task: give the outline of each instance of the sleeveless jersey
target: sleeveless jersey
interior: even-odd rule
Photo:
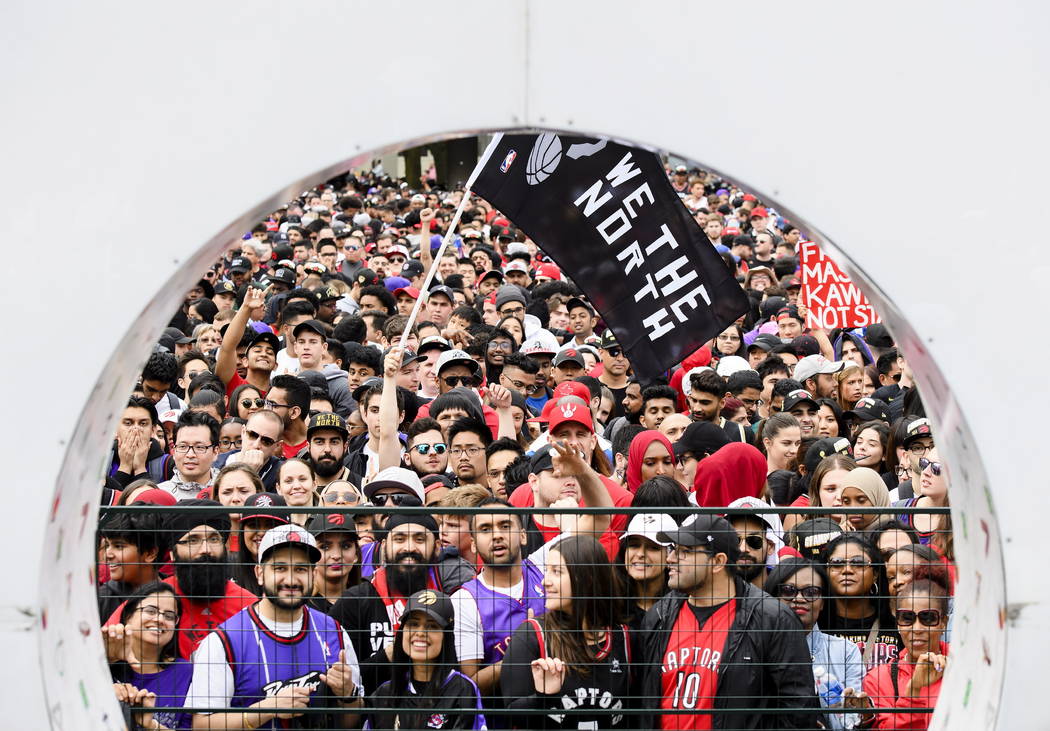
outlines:
[[[512,633],[527,618],[530,608],[537,617],[544,612],[545,595],[542,587],[543,573],[530,561],[526,558],[522,563],[522,596],[520,600],[487,587],[477,578],[463,584],[462,588],[473,596],[480,616],[483,632],[484,664],[491,665],[502,661]]]
[[[715,611],[701,627],[688,602],[683,603],[670,636],[661,667],[662,698],[660,708],[667,710],[709,710],[713,708],[718,684],[718,670],[729,632],[735,618],[736,600],[730,600]],[[661,715],[661,728],[687,730],[712,729],[713,715],[704,713],[698,714],[666,713]]]

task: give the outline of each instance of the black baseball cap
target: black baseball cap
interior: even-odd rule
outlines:
[[[875,323],[866,328],[864,336],[864,340],[868,345],[880,348],[890,348],[894,346],[894,339],[884,324],[880,323]]]
[[[251,270],[251,266],[247,259],[239,257],[232,259],[229,268],[229,272],[247,272]]]
[[[807,475],[812,475],[821,461],[826,457],[836,454],[840,454],[851,457],[853,456],[851,447],[848,439],[844,437],[828,437],[819,439],[810,446],[804,457],[804,463]]]
[[[889,408],[887,404],[881,400],[870,397],[864,397],[857,401],[852,410],[845,412],[844,417],[847,419],[852,419],[861,422],[878,420],[889,423]]]
[[[310,437],[313,432],[326,429],[338,431],[342,433],[345,438],[348,434],[348,430],[344,418],[338,414],[325,412],[316,414],[310,418],[307,429],[307,436]]]
[[[341,299],[342,296],[336,288],[332,287],[323,287],[315,290],[319,303]]]
[[[270,344],[276,354],[281,348],[280,340],[278,338],[273,332],[266,330],[255,335],[252,339],[248,347],[248,350],[263,342]]]
[[[833,520],[826,517],[819,517],[799,523],[790,531],[785,536],[787,543],[806,558],[812,560],[819,559],[826,545],[843,532],[842,527]]]
[[[699,459],[706,454],[713,454],[719,449],[730,442],[723,428],[711,422],[702,421],[690,424],[685,430],[674,446],[675,456],[680,457],[686,454],[692,454]]]
[[[731,562],[735,561],[739,541],[736,531],[724,517],[705,514],[688,519],[678,530],[669,532],[659,532],[658,537],[659,541],[689,547],[700,547],[708,549],[712,554],[725,553]]]
[[[296,283],[296,276],[294,272],[286,268],[279,268],[271,274],[267,275],[267,279],[273,283],[283,284],[293,288]]]
[[[402,267],[402,274],[408,278],[420,275],[424,273],[424,267],[421,261],[414,259],[410,259],[405,261],[404,265]]]
[[[787,394],[784,400],[782,411],[789,412],[800,403],[808,402],[815,411],[818,407],[816,400],[811,396],[809,392],[803,389],[797,389]]]
[[[360,270],[356,276],[356,281],[361,287],[379,284],[381,281],[380,277],[372,270],[368,268],[365,268]]]
[[[599,348],[607,350],[616,347],[620,347],[615,334],[610,328],[607,328],[600,337]]]
[[[302,332],[308,330],[318,335],[323,339],[327,339],[328,335],[323,325],[319,321],[312,319],[299,323],[293,330],[293,337],[297,337]]]
[[[588,310],[593,315],[595,313],[593,306],[581,297],[571,297],[566,303],[567,312],[575,308],[582,307]]]
[[[352,395],[355,401],[359,402],[366,391],[371,387],[375,385],[383,385],[383,377],[374,376],[369,378],[364,381],[353,390]]]
[[[585,361],[581,352],[574,348],[570,348],[559,351],[553,360],[552,365],[557,367],[566,362],[572,362],[578,365],[582,368],[586,367]]]
[[[431,288],[427,297],[433,297],[436,293],[444,296],[448,299],[450,303],[455,304],[455,299],[454,294],[451,288],[445,285],[439,284]]]
[[[763,333],[758,335],[752,343],[747,348],[748,353],[754,348],[758,348],[768,353],[774,348],[782,344],[780,338],[770,333]]]
[[[244,503],[245,508],[256,508],[252,511],[245,510],[241,515],[241,523],[253,518],[268,518],[283,524],[289,523],[290,515],[268,509],[274,507],[288,507],[285,499],[280,495],[274,492],[262,492],[249,496]]]
[[[399,621],[403,624],[411,613],[420,612],[431,618],[443,629],[452,624],[454,619],[454,610],[453,605],[447,594],[431,589],[425,589],[409,596],[404,610]]]
[[[316,514],[310,520],[306,529],[315,537],[325,533],[344,533],[350,535],[354,540],[358,540],[358,534],[352,517],[338,513]]]
[[[906,429],[906,435],[901,445],[906,448],[917,439],[921,437],[928,437],[933,438],[932,428],[927,418],[918,418],[908,423]]]
[[[553,465],[552,446],[546,445],[534,453],[530,462],[530,474],[538,474],[547,470],[553,470]]]

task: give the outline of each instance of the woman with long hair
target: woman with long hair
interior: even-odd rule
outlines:
[[[621,622],[621,588],[603,547],[598,541],[588,535],[575,535],[561,540],[548,550],[544,577],[545,613],[539,617],[526,620],[513,634],[503,661],[500,684],[509,709],[546,709],[550,714],[523,714],[518,722],[521,727],[549,729],[608,728],[630,727],[633,721],[617,713],[630,693],[630,655],[628,629]],[[563,714],[566,707],[584,709],[581,713]]]
[[[244,504],[247,509],[240,516],[240,532],[236,554],[236,561],[231,568],[231,578],[244,589],[258,595],[262,593],[255,572],[259,550],[263,536],[269,529],[289,522],[287,513],[276,511],[269,509],[275,507],[287,507],[287,503],[280,494],[268,492],[261,492],[250,496]]]
[[[327,614],[345,590],[361,582],[361,553],[355,525],[350,516],[338,513],[314,514],[309,523],[309,530],[315,539],[322,556],[315,566],[314,588],[315,594],[309,601],[310,605]]]
[[[742,328],[733,322],[714,338],[712,352],[712,358],[720,358],[732,355],[736,355],[747,358],[747,349],[744,340],[744,334]]]
[[[921,474],[919,485],[918,496],[894,503],[895,506],[929,508],[943,508],[949,506],[948,481],[945,467],[940,460],[937,448],[933,447],[925,456],[919,459]],[[947,544],[947,535],[950,531],[950,520],[947,515],[917,513],[915,514],[901,514],[898,520],[915,528],[921,544],[932,544],[951,560],[943,549]]]
[[[845,425],[843,418],[843,411],[837,401],[827,398],[821,398],[816,401],[818,407],[814,424],[814,431],[819,438],[832,438],[848,435],[848,429]]]
[[[863,369],[853,361],[846,361],[845,367],[833,375],[837,382],[836,399],[843,412],[851,410],[854,406],[863,396]]]
[[[860,651],[854,643],[842,637],[834,636],[821,631],[817,621],[821,613],[830,590],[830,582],[824,568],[803,558],[789,557],[779,562],[764,581],[764,590],[788,606],[800,620],[810,651],[815,682],[838,680],[851,695],[861,692],[864,670]],[[832,729],[846,728],[843,715],[833,713],[825,715]],[[833,699],[820,694],[821,705],[825,707],[832,705]]]
[[[173,586],[162,582],[152,582],[139,587],[124,603],[118,623],[102,628],[103,635],[115,691],[119,700],[142,709],[134,714],[139,727],[149,729],[182,729],[190,727],[190,713],[167,711],[154,713],[147,709],[154,707],[182,707],[192,678],[192,663],[179,657],[176,633],[180,612],[180,603]]]
[[[227,409],[229,416],[247,420],[250,415],[264,408],[265,400],[260,391],[250,384],[245,383],[234,389],[230,396]]]
[[[366,701],[366,705],[378,709],[366,716],[364,728],[373,731],[392,731],[396,729],[464,729],[481,730],[487,728],[482,706],[480,693],[474,681],[459,671],[453,631],[454,607],[448,596],[435,590],[425,589],[411,595],[406,602],[391,649],[392,661],[391,679],[381,684]]]
[[[662,432],[655,430],[647,430],[640,433],[632,440],[628,453],[628,462],[626,472],[627,489],[634,494],[643,482],[658,476],[674,477],[676,463],[673,446],[667,437]]]
[[[830,591],[820,619],[820,626],[824,632],[845,638],[855,643],[861,651],[867,669],[890,660],[895,655],[899,645],[887,597],[885,575],[882,558],[877,549],[857,533],[843,533],[828,542],[824,549],[822,561],[827,568]]]
[[[756,442],[762,444],[761,448],[767,458],[767,474],[777,470],[792,469],[796,460],[801,437],[800,424],[792,414],[780,412],[772,415],[763,422],[756,437]]]
[[[857,468],[855,461],[847,455],[841,454],[834,454],[822,459],[818,464],[810,480],[810,488],[808,498],[808,504],[813,507],[823,507],[828,508],[841,506],[841,495],[847,474]],[[844,516],[840,514],[827,516],[834,520],[841,521]]]
[[[224,506],[243,506],[246,500],[253,495],[264,491],[263,485],[255,470],[242,463],[235,463],[223,467],[215,477],[211,488],[212,498]],[[230,512],[231,528],[227,546],[230,552],[236,552],[239,545],[241,512]]]
[[[291,458],[283,462],[278,469],[276,489],[290,507],[311,507],[318,504],[318,495],[316,489],[316,477],[312,465],[303,459]],[[301,526],[305,526],[310,516],[307,512],[293,514],[290,519],[295,523]]]
[[[615,563],[615,570],[626,590],[627,608],[629,615],[628,627],[632,630],[640,630],[642,621],[646,613],[668,590],[668,574],[667,557],[670,544],[659,539],[659,533],[678,530],[678,523],[667,514],[635,514],[621,538],[621,547]]]
[[[891,488],[891,480],[887,472],[887,457],[890,432],[888,425],[881,421],[870,421],[859,424],[853,441],[854,456],[858,466],[867,467],[879,472],[887,486]],[[892,483],[896,484],[895,478]]]

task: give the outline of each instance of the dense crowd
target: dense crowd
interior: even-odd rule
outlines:
[[[664,728],[926,728],[947,664],[955,570],[946,473],[907,360],[883,325],[829,332],[808,327],[796,250],[804,232],[761,202],[710,173],[680,166],[667,169],[672,185],[748,295],[751,309],[659,380],[639,381],[624,350],[578,286],[523,232],[483,200],[471,197],[445,250],[440,241],[464,196],[423,178],[413,187],[375,171],[338,177],[273,211],[209,268],[161,335],[122,414],[110,455],[98,531],[98,602],[114,688],[131,724],[144,728]]]

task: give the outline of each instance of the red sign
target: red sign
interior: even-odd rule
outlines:
[[[814,242],[805,241],[799,243],[799,252],[802,271],[801,301],[805,304],[809,312],[807,327],[825,329],[863,327],[882,321],[877,312],[847,275],[828,257],[824,254]]]

